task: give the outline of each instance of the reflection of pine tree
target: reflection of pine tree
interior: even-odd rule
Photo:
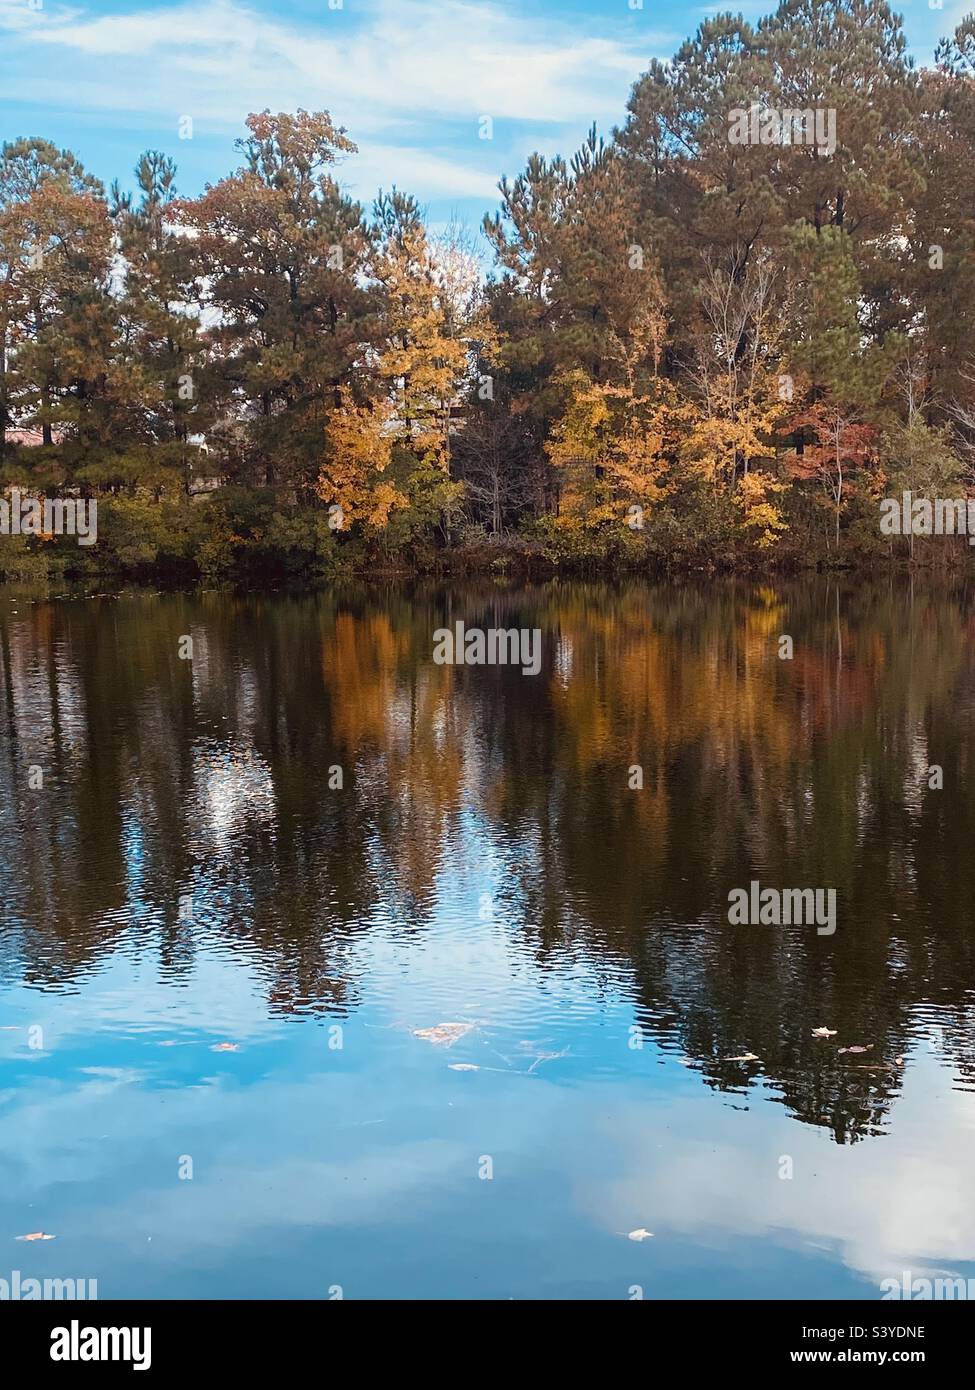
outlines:
[[[386,918],[419,936],[433,921],[446,867],[490,856],[502,868],[493,928],[538,972],[582,971],[593,1003],[621,993],[634,1001],[638,1023],[718,1091],[747,1094],[761,1083],[802,1122],[826,1127],[843,1143],[887,1126],[922,1013],[943,1027],[942,1058],[970,1086],[975,1042],[969,989],[975,965],[967,908],[975,892],[969,774],[975,774],[975,742],[962,714],[974,676],[968,607],[951,589],[853,586],[621,588],[595,584],[525,591],[485,583],[463,594],[425,589],[273,601],[219,595],[121,604],[35,605],[27,621],[0,614],[0,721],[9,734],[0,790],[6,882],[4,977],[69,989],[118,949],[158,953],[167,979],[187,978],[200,946],[215,944],[257,971],[275,1012],[351,1009],[360,993],[346,947]],[[536,681],[501,667],[469,672],[431,664],[430,632],[459,616],[477,627],[541,627],[544,669]],[[753,877],[783,886],[836,886],[841,917],[829,941],[809,929],[730,928],[726,893]],[[26,795],[26,764],[37,760],[38,739],[58,796]],[[172,657],[184,632],[196,633],[193,676]],[[779,662],[775,638],[785,629],[795,637],[795,661]],[[643,765],[643,790],[625,788],[630,763]],[[928,764],[944,766],[944,789],[929,790]],[[329,790],[328,768],[345,768],[345,790]],[[828,1041],[811,1036],[822,1024],[838,1031]],[[184,893],[193,913],[178,919]]]

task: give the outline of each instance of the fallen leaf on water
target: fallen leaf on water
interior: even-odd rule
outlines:
[[[212,1045],[211,1050],[218,1052],[235,1052],[239,1050],[239,1045],[235,1043],[225,1042]]]
[[[635,1241],[642,1241],[648,1238],[652,1238],[653,1233],[642,1227],[628,1233],[628,1239]]]
[[[871,1044],[867,1045],[853,1045],[849,1047],[838,1049],[838,1055],[847,1054],[859,1054],[867,1052],[873,1049],[874,1045]]]
[[[448,1064],[449,1069],[460,1071],[477,1071],[481,1068],[474,1064],[456,1063],[458,1064]]]
[[[569,1049],[567,1047],[556,1053],[539,1053],[527,1070],[527,1074],[531,1074],[537,1066],[546,1061],[555,1060],[567,1055]]]
[[[836,1035],[836,1030],[831,1030],[825,1027],[821,1027],[813,1030],[811,1035],[818,1038],[828,1038]]]
[[[750,1062],[759,1060],[758,1054],[747,1053],[745,1054],[719,1059],[728,1062]]]
[[[55,1239],[54,1235],[41,1232],[35,1232],[15,1237],[20,1241],[45,1241]]]
[[[904,1066],[904,1060],[903,1056],[894,1058],[894,1064],[897,1066]]]
[[[446,1022],[429,1028],[413,1030],[413,1035],[438,1045],[450,1046],[460,1038],[473,1029],[474,1025],[470,1023]]]

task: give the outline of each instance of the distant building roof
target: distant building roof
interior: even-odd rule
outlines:
[[[22,447],[39,447],[43,445],[43,435],[40,429],[24,427],[7,428],[5,439],[7,443],[18,445]],[[52,432],[53,443],[58,444],[62,443],[64,439],[64,432],[55,428]]]

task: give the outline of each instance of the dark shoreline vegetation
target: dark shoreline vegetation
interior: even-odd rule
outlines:
[[[625,124],[605,142],[594,132],[572,159],[532,157],[523,173],[500,183],[500,211],[483,222],[495,259],[485,276],[470,236],[457,226],[435,235],[414,199],[394,189],[365,211],[340,189],[341,164],[356,148],[325,112],[249,116],[238,169],[193,199],[179,197],[175,164],[156,150],[138,160],[136,193],[101,186],[69,151],[26,137],[0,151],[0,485],[34,497],[90,497],[98,502],[98,544],[85,549],[71,536],[0,536],[0,574],[7,579],[270,583],[374,574],[738,571],[914,566],[965,569],[971,552],[964,537],[884,537],[878,523],[883,496],[966,497],[973,488],[975,413],[975,17],[967,17],[924,69],[909,60],[899,17],[879,0],[789,0],[755,26],[728,14],[707,19],[667,66],[654,60],[632,91]],[[836,149],[807,142],[732,143],[730,124],[756,102],[761,110],[829,113]]]

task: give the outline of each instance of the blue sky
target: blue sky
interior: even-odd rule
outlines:
[[[379,186],[397,185],[416,194],[436,226],[455,216],[476,228],[484,211],[495,208],[497,177],[518,172],[530,152],[572,152],[594,119],[605,132],[622,120],[630,86],[654,55],[666,59],[707,13],[730,6],[644,0],[640,11],[624,0],[240,0],[0,0],[0,138],[39,134],[73,149],[96,175],[128,185],[136,158],[145,147],[165,149],[179,164],[179,191],[191,195],[235,166],[233,142],[250,110],[328,109],[358,143],[360,153],[342,164],[338,176],[355,196],[369,203]],[[934,11],[925,0],[899,5],[917,61],[929,61],[937,36],[950,31],[975,0],[944,0],[944,9]],[[775,6],[769,1],[734,6],[753,19]],[[180,118],[193,119],[192,139],[179,139]],[[492,139],[480,138],[483,115],[493,119]]]

